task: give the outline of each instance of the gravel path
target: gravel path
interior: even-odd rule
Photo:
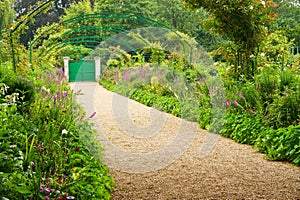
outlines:
[[[104,147],[104,163],[111,168],[111,174],[114,178],[116,183],[115,189],[112,195],[112,199],[213,199],[300,199],[300,168],[288,163],[267,161],[262,154],[250,146],[236,143],[231,140],[208,132],[199,128],[197,124],[185,121],[170,115],[145,106],[106,90],[95,83],[77,83],[71,85],[75,91],[81,89],[83,95],[77,95],[77,101],[85,107],[88,116],[94,111],[98,112],[92,120],[98,133],[99,140]]]

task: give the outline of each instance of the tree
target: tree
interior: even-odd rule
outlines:
[[[194,37],[199,44],[204,47],[209,51],[216,49],[219,43],[222,39],[215,35],[210,34],[204,27],[202,22],[206,21],[209,17],[209,13],[201,8],[194,11],[188,7],[184,7],[183,1],[177,0],[155,0],[153,6],[153,18],[163,23],[164,23],[173,28],[187,34],[192,37]]]
[[[270,27],[271,32],[278,31],[282,31],[287,38],[291,41],[295,40],[294,41],[294,45],[300,47],[300,1],[292,0],[283,0],[285,1],[279,0],[274,1],[279,5],[273,10],[279,15],[277,16],[279,16]]]
[[[33,37],[37,28],[42,26],[56,22],[58,22],[60,17],[64,14],[64,9],[69,7],[71,3],[75,2],[79,2],[81,0],[59,0],[54,2],[54,5],[50,8],[48,12],[40,14],[38,18],[35,19],[33,23],[29,23],[28,25],[28,29],[26,33],[21,35],[20,42],[26,46],[28,46],[28,42],[33,39]],[[16,13],[17,19],[29,12],[37,6],[41,1],[39,0],[17,0],[14,4],[14,9]],[[90,1],[93,2],[93,0]]]
[[[251,55],[256,54],[259,50],[259,44],[263,41],[267,34],[267,27],[275,17],[275,14],[272,9],[276,5],[270,1],[256,0],[205,0],[201,1],[195,0],[184,0],[188,6],[198,9],[198,8],[202,7],[208,10],[212,14],[206,24],[215,32],[219,34],[224,35],[238,46],[238,51],[242,56],[236,60],[243,61],[236,64],[241,66],[241,70],[240,73],[249,77],[254,74],[255,69],[251,69]]]
[[[190,8],[185,8],[181,0],[154,0],[150,1],[130,0],[95,0],[95,12],[108,13],[131,13],[144,16],[150,18],[166,25],[171,28],[187,34],[192,37],[196,38],[197,41],[208,50],[210,51],[216,48],[218,44],[221,39],[205,30],[201,22],[208,19],[209,15],[204,9],[197,9],[197,12],[193,12]],[[128,29],[135,26],[128,25]],[[126,23],[125,19],[122,23]]]
[[[138,0],[95,0],[95,12],[102,13],[121,13],[143,15],[141,16],[150,17],[153,11],[148,9],[152,7],[152,1],[150,0],[142,0],[144,1]]]

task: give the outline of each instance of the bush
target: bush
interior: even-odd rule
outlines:
[[[286,128],[272,129],[267,129],[259,135],[261,136],[257,138],[257,142],[255,146],[259,148],[260,152],[262,152],[266,153],[267,158],[274,160],[278,160],[287,161],[293,162],[295,165],[299,165],[300,167],[300,125],[296,125],[298,126],[290,126]]]
[[[0,150],[0,180],[1,184],[0,193],[0,198],[17,199],[43,199],[47,198],[66,199],[66,197],[71,195],[79,199],[109,199],[112,191],[113,184],[113,179],[108,174],[108,168],[104,166],[101,162],[93,157],[101,158],[102,147],[96,141],[94,132],[89,122],[83,118],[84,114],[79,106],[73,102],[73,94],[66,82],[60,69],[56,72],[48,71],[44,73],[39,72],[37,77],[35,74],[24,74],[24,78],[28,78],[32,87],[24,87],[24,94],[28,94],[27,88],[37,91],[31,97],[31,103],[26,113],[21,113],[17,112],[19,108],[23,106],[13,102],[9,97],[15,94],[8,94],[4,88],[4,84],[0,84],[1,91],[0,98],[2,102],[0,106],[0,141],[1,145]],[[21,82],[18,77],[15,77],[16,83]],[[19,85],[15,84],[17,89]],[[21,90],[15,89],[16,92]]]
[[[1,83],[5,83],[8,87],[6,94],[9,95],[16,93],[18,94],[18,110],[22,112],[24,112],[28,111],[28,107],[33,101],[34,100],[36,91],[34,85],[30,79],[18,77],[13,71],[3,68],[1,68],[0,73],[0,81]]]

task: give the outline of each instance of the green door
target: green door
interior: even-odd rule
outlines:
[[[73,60],[69,61],[69,80],[70,82],[91,81],[95,81],[95,62],[94,60],[76,61],[71,61]]]

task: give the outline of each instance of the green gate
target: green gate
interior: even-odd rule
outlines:
[[[70,60],[69,63],[69,82],[91,81],[95,81],[95,61],[93,60],[86,60],[78,61]]]

